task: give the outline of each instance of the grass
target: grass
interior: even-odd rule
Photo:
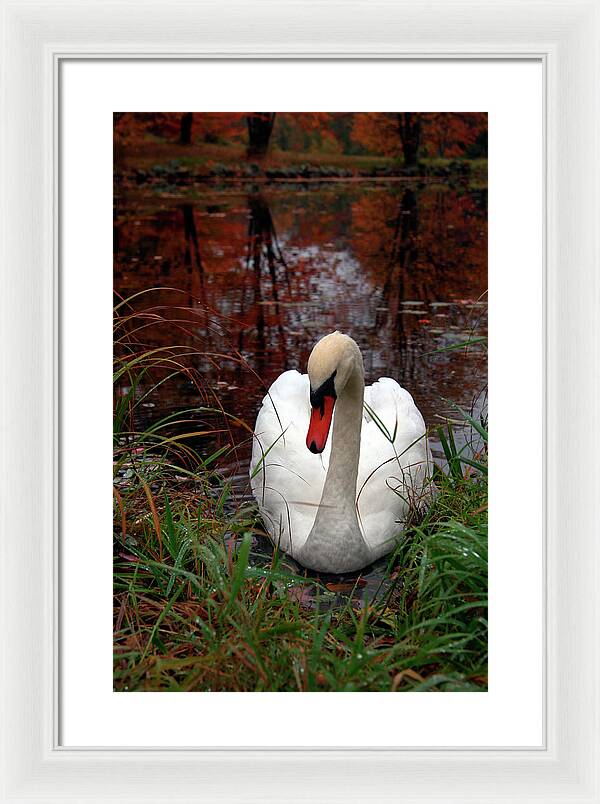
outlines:
[[[149,170],[172,164],[174,159],[176,164],[209,175],[214,168],[230,168],[238,173],[247,163],[245,146],[239,143],[215,144],[199,142],[184,146],[173,142],[161,141],[156,138],[149,138],[144,141],[120,147],[120,169],[130,169],[135,168]],[[357,175],[379,169],[392,169],[400,167],[398,159],[388,156],[364,155],[352,155],[322,151],[289,151],[271,147],[264,161],[259,166],[263,169],[292,169],[308,165],[314,168],[328,168],[345,170]],[[449,169],[453,163],[464,161],[469,163],[473,179],[487,182],[487,159],[460,159],[422,156],[419,161],[428,169],[435,168]]]
[[[457,412],[457,421],[438,428],[448,467],[434,471],[438,494],[428,511],[417,511],[394,552],[379,564],[380,585],[366,596],[363,577],[321,577],[300,569],[284,555],[265,550],[262,527],[253,504],[236,499],[216,468],[221,450],[200,449],[191,443],[210,443],[211,421],[223,413],[210,405],[210,393],[188,367],[189,347],[150,350],[140,339],[140,316],[126,309],[118,314],[116,339],[114,593],[114,686],[115,690],[212,691],[479,691],[487,689],[487,433],[484,423]],[[198,384],[199,397],[205,404],[145,427],[136,427],[138,408],[163,383],[180,373]],[[454,433],[455,426],[473,429],[473,445],[458,450]]]
[[[186,146],[181,146],[176,143],[148,140],[134,145],[124,146],[123,151],[127,163],[132,162],[138,167],[151,167],[158,162],[168,162],[176,155],[182,164],[191,167],[203,166],[211,162],[237,165],[246,160],[246,146],[239,144],[222,144],[196,143]],[[394,160],[388,157],[370,156],[356,156],[326,152],[304,151],[296,152],[270,148],[268,156],[269,165],[293,165],[306,163],[364,169],[377,166],[393,165]]]

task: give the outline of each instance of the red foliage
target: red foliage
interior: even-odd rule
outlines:
[[[487,128],[487,113],[416,113],[412,116],[419,119],[421,127],[420,147],[431,156],[457,156],[463,154],[466,148],[475,142],[480,133]],[[403,152],[403,145],[400,127],[401,120],[407,113],[357,113],[354,117],[353,133],[354,139],[370,151],[392,156],[400,156]]]
[[[114,121],[114,134],[116,139],[125,144],[135,143],[145,140],[150,134],[169,140],[176,141],[180,138],[182,118],[187,112],[180,113],[116,113]],[[215,142],[220,140],[241,139],[245,134],[245,113],[192,113],[192,142]]]

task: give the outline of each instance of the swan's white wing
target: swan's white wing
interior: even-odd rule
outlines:
[[[359,518],[367,543],[377,554],[382,555],[390,549],[401,530],[411,499],[422,494],[424,480],[428,470],[429,455],[425,437],[425,423],[410,394],[393,379],[383,378],[365,389],[365,413],[363,423],[357,488]]]
[[[256,422],[250,472],[252,488],[265,524],[274,542],[293,555],[304,543],[313,524],[321,497],[330,455],[330,439],[322,455],[315,455],[308,450],[305,443],[310,417],[309,386],[308,376],[291,369],[279,376],[263,400]]]

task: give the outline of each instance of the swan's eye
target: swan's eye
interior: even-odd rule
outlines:
[[[324,410],[324,401],[326,396],[331,397],[335,400],[337,397],[334,380],[337,372],[336,369],[329,378],[314,391],[311,388],[310,395],[310,403],[312,408],[319,408],[321,411],[321,416],[323,416]]]

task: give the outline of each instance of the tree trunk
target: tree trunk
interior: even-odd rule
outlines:
[[[192,130],[193,117],[193,113],[184,113],[181,118],[180,127],[180,144],[187,145],[191,144]]]
[[[262,159],[266,155],[275,119],[276,113],[254,113],[247,115],[248,141],[247,155],[248,159]]]
[[[404,164],[405,167],[413,167],[417,165],[421,138],[421,115],[418,113],[397,113],[398,128],[403,150]]]

